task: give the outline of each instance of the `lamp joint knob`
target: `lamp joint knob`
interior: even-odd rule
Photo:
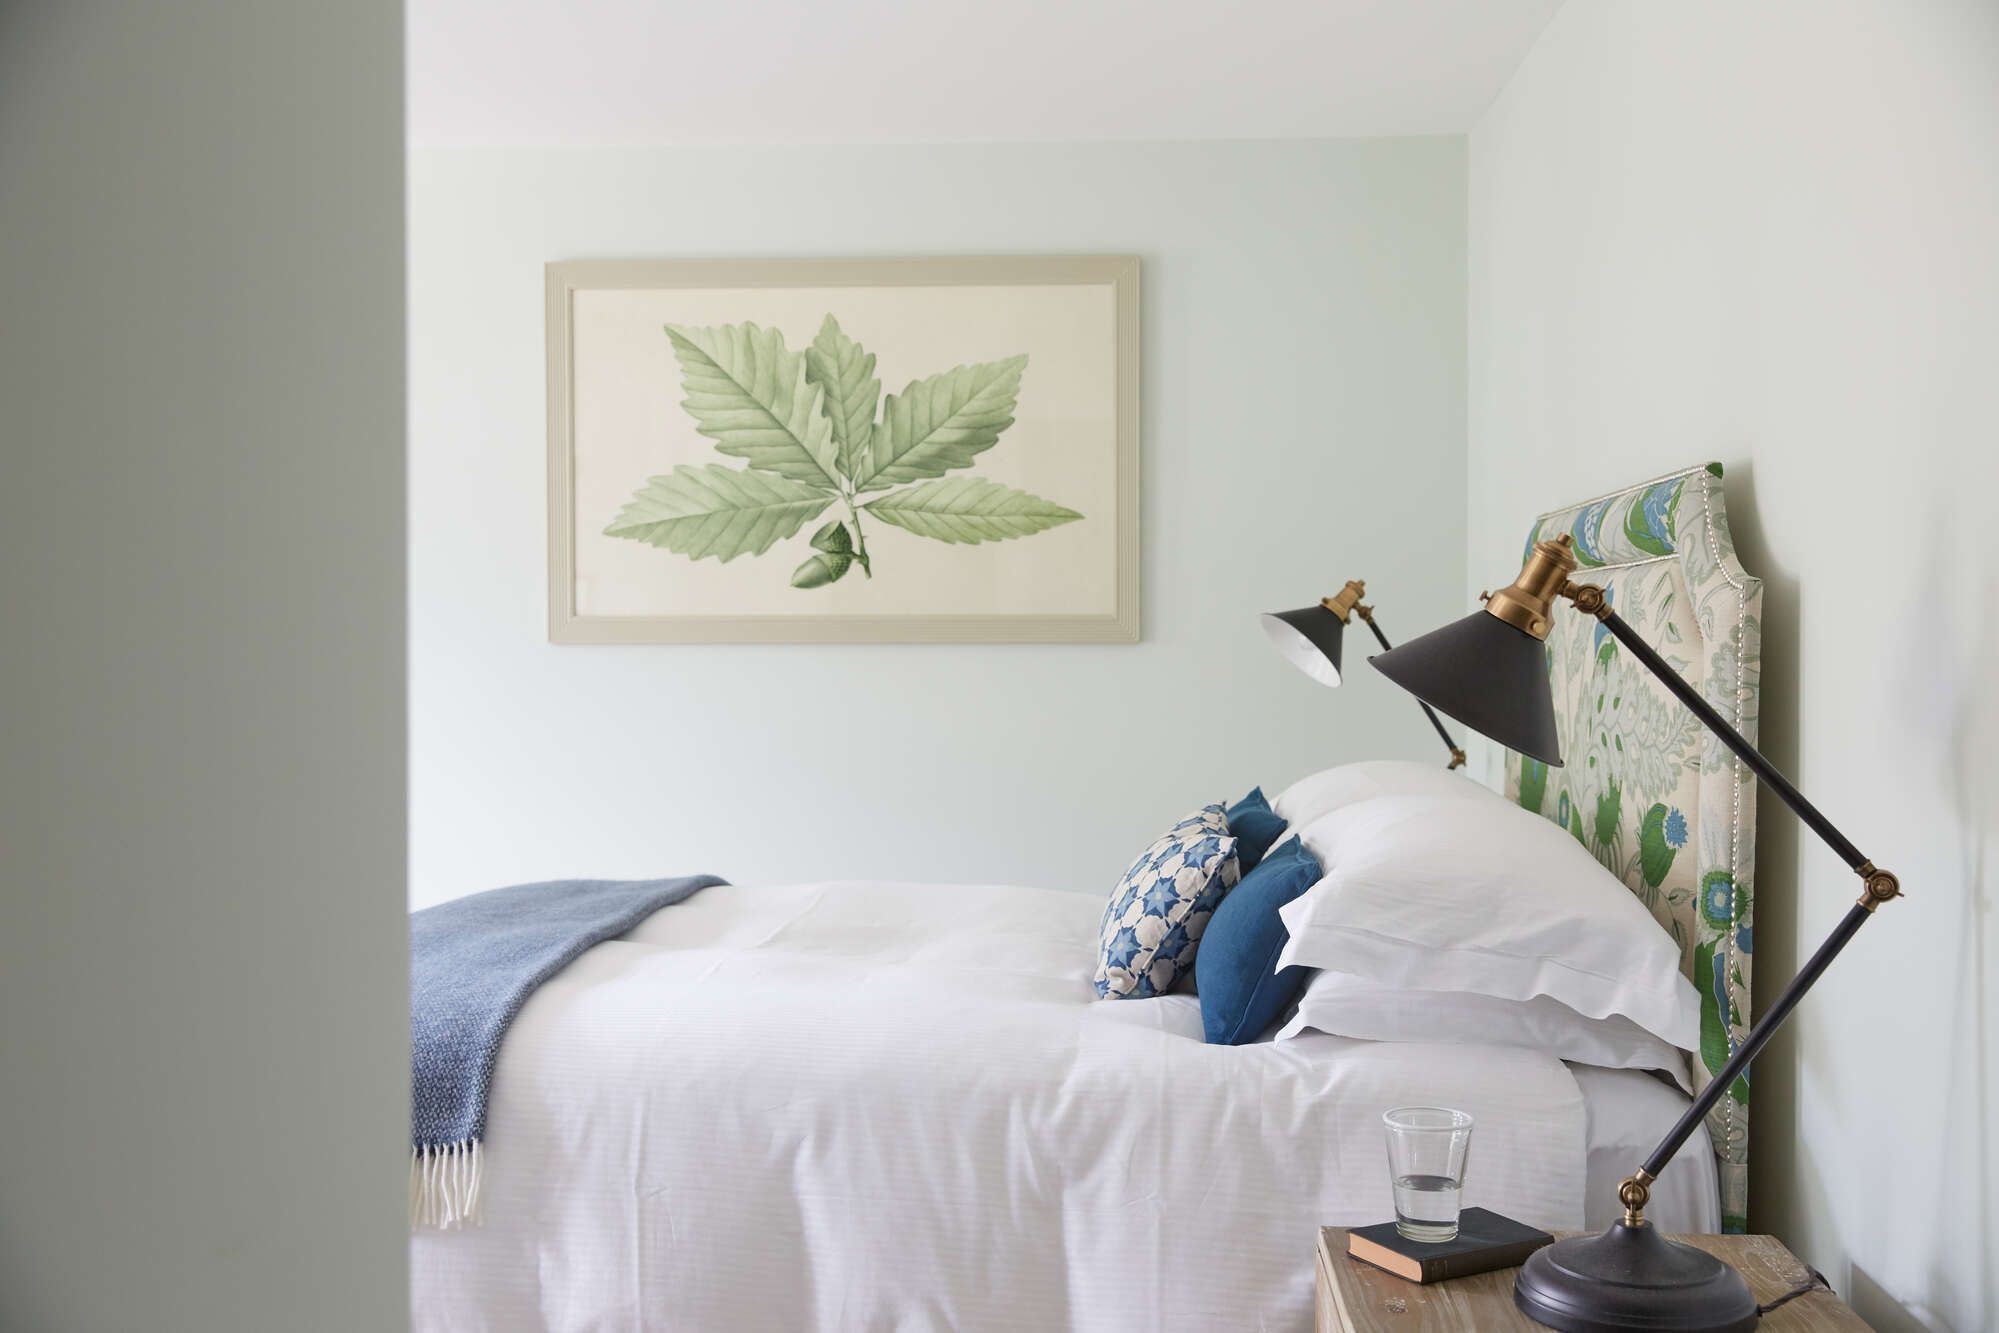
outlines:
[[[1562,590],[1573,602],[1578,611],[1594,616],[1599,619],[1607,619],[1609,612],[1608,596],[1602,586],[1586,583],[1582,584],[1568,583]]]
[[[1863,878],[1864,889],[1857,903],[1871,912],[1883,904],[1901,896],[1899,879],[1894,873],[1877,868],[1869,859],[1856,868],[1856,872]]]
[[[1649,1183],[1652,1178],[1642,1168],[1621,1182],[1618,1188],[1618,1197],[1624,1208],[1623,1222],[1628,1228],[1644,1225],[1643,1210],[1649,1199]]]

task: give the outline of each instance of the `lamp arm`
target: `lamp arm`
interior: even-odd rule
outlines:
[[[1813,955],[1756,1022],[1737,1049],[1644,1162],[1640,1170],[1647,1179],[1656,1179],[1705,1116],[1743,1073],[1810,988],[1873,913],[1872,907],[1856,902]]]
[[[1649,1186],[1721,1097],[1725,1095],[1823,972],[1880,905],[1901,893],[1895,875],[1878,869],[1745,738],[1609,606],[1601,587],[1570,584],[1561,590],[1579,609],[1591,614],[1722,741],[1792,810],[1864,879],[1864,893],[1752,1027],[1744,1039],[1634,1175],[1619,1186],[1627,1225],[1639,1224]]]
[[[1450,755],[1447,771],[1463,767],[1466,762],[1466,754],[1449,733],[1436,713],[1429,704],[1418,699],[1419,706],[1440,738],[1446,746]],[[1392,650],[1393,646],[1375,620],[1372,607],[1364,604],[1354,606],[1354,612],[1365,622],[1384,651]]]

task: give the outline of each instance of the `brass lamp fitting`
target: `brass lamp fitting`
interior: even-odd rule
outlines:
[[[1365,594],[1365,583],[1361,580],[1349,580],[1340,592],[1332,596],[1323,598],[1320,604],[1323,608],[1333,613],[1343,624],[1350,623],[1350,616]]]
[[[1578,610],[1602,620],[1607,620],[1611,611],[1605,589],[1599,585],[1586,583],[1580,584],[1571,582],[1564,585],[1563,595],[1571,600]]]
[[[1857,903],[1871,912],[1902,894],[1898,877],[1892,872],[1880,869],[1870,860],[1855,868],[1863,880],[1863,893]]]
[[[1537,639],[1546,639],[1552,626],[1552,611],[1555,598],[1562,594],[1576,565],[1570,536],[1566,532],[1555,540],[1536,542],[1514,584],[1488,595],[1484,609],[1488,613]]]
[[[1649,1199],[1649,1185],[1653,1177],[1642,1168],[1620,1183],[1618,1196],[1624,1207],[1623,1222],[1626,1227],[1635,1227],[1643,1224],[1643,1210]]]

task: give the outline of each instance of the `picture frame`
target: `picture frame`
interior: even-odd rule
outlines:
[[[547,264],[549,639],[556,644],[802,642],[1136,642],[1140,636],[1139,462],[1139,260],[1130,255],[1028,257],[564,260]]]

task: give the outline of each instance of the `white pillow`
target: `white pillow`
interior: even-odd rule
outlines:
[[[1679,970],[1680,949],[1630,892],[1561,827],[1503,800],[1411,795],[1382,797],[1345,806],[1308,823],[1298,834],[1326,871],[1324,878],[1279,913],[1290,935],[1276,966],[1304,965],[1409,988],[1472,992],[1516,1001],[1544,994],[1593,1019],[1619,1014],[1680,1049],[1695,1049],[1699,1032],[1698,994]]]
[[[1685,1055],[1676,1047],[1624,1017],[1588,1018],[1549,996],[1538,995],[1525,1000],[1506,999],[1472,992],[1422,990],[1378,983],[1347,974],[1322,970],[1313,976],[1299,1000],[1295,1014],[1276,1035],[1279,1041],[1310,1030],[1365,1040],[1500,1045],[1541,1049],[1563,1060],[1612,1069],[1664,1070],[1690,1093]]]
[[[1405,761],[1378,760],[1352,763],[1324,770],[1292,783],[1272,803],[1273,810],[1293,830],[1347,805],[1388,795],[1432,795],[1494,800],[1504,799],[1459,771]]]

